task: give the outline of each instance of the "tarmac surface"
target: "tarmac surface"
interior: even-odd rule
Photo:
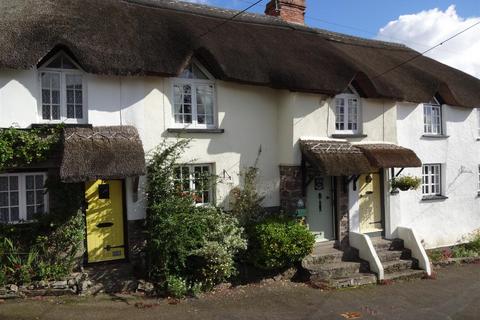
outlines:
[[[37,297],[19,300],[0,301],[0,320],[28,319],[45,320],[88,320],[111,319],[117,320],[158,319],[294,319],[480,319],[480,264],[448,266],[437,271],[436,279],[403,281],[391,284],[341,290],[325,291],[309,287],[303,284],[281,281],[238,287],[204,295],[199,298],[182,300],[164,299],[160,300],[128,295],[98,295],[94,297]]]

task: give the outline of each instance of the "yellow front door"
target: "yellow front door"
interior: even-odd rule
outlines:
[[[85,195],[88,206],[86,212],[87,240],[87,249],[88,263],[116,260],[125,258],[125,248],[123,212],[123,200],[122,181],[118,180],[99,180],[86,183],[86,188]]]
[[[360,228],[360,232],[365,233],[377,232],[382,231],[382,222],[381,199],[381,194],[380,173],[372,173],[359,176],[359,206]]]

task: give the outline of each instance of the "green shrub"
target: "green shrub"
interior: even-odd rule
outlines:
[[[0,286],[1,286],[5,285],[7,281],[5,272],[5,268],[2,266],[0,266]]]
[[[188,291],[189,291],[188,288],[186,280],[181,277],[173,275],[171,275],[166,278],[167,288],[168,294],[172,296],[172,297],[181,298],[187,295]]]
[[[264,199],[264,197],[259,194],[257,190],[257,182],[258,168],[254,167],[249,167],[242,171],[240,175],[243,182],[242,186],[234,188],[230,193],[230,208],[231,212],[239,221],[242,226],[246,227],[259,221],[264,217],[265,211],[261,204]]]
[[[313,235],[309,232],[305,226],[301,225],[295,220],[288,218],[277,217],[275,218],[270,218],[256,225],[249,229],[249,249],[250,259],[256,267],[269,270],[279,269],[291,266],[298,262],[311,252],[315,241]]]
[[[186,147],[186,142],[182,140],[171,145],[163,144],[153,153],[148,165],[147,180],[148,178],[147,241],[146,249],[148,274],[151,280],[157,283],[163,284],[164,289],[176,296],[187,293],[192,294],[201,289],[206,290],[223,281],[235,273],[234,257],[241,250],[246,249],[246,242],[243,238],[243,229],[239,227],[238,220],[231,215],[213,207],[196,206],[190,195],[178,191],[172,182],[175,164],[182,152]]]

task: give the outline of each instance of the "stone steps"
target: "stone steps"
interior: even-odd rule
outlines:
[[[318,287],[337,288],[342,288],[358,286],[366,285],[371,284],[377,284],[377,276],[373,273],[359,273],[357,274],[353,274],[347,277],[341,277],[325,279],[314,276],[310,279],[310,283]]]
[[[356,262],[349,262],[345,261],[343,262],[327,263],[320,265],[318,265],[313,268],[309,269],[311,273],[316,275],[322,278],[333,278],[346,277],[360,273],[369,271],[369,267],[367,262],[362,261]]]
[[[425,275],[425,271],[424,270],[410,269],[406,269],[397,272],[386,274],[384,276],[384,281],[403,280],[410,279],[421,278]]]
[[[380,251],[377,251],[377,254],[379,258],[382,263],[385,262],[397,260],[405,257],[404,251],[398,250],[384,250]]]
[[[388,239],[378,238],[372,238],[371,240],[373,246],[378,253],[378,251],[389,250],[402,250],[404,249],[403,240],[399,239],[387,240]]]
[[[396,260],[384,262],[382,264],[384,268],[384,273],[387,274],[394,273],[400,271],[402,271],[408,269],[412,269],[412,268],[414,264],[412,260],[407,260],[400,259]]]

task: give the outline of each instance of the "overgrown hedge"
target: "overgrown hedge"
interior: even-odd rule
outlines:
[[[217,284],[226,280],[236,272],[234,258],[237,253],[246,248],[246,242],[243,236],[243,229],[239,227],[237,219],[218,208],[210,206],[196,206],[193,199],[195,195],[179,189],[173,182],[174,168],[181,155],[187,147],[189,140],[180,140],[172,144],[164,143],[152,154],[148,165],[147,176],[148,180],[147,239],[147,265],[150,279],[155,282],[160,290],[165,290],[168,294],[176,296],[183,296],[187,294],[195,294],[201,290],[208,290]],[[215,179],[211,176],[212,184]]]

